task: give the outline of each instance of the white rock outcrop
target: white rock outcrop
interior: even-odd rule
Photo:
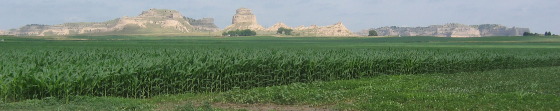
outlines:
[[[255,15],[251,11],[250,9],[245,8],[241,8],[237,10],[235,14],[232,19],[232,24],[224,29],[224,31],[238,30],[242,30],[247,29],[263,32],[273,33],[277,31],[278,29],[282,27],[295,30],[292,33],[302,36],[356,36],[349,30],[340,22],[333,25],[325,26],[321,26],[313,25],[305,27],[306,26],[301,26],[293,28],[281,22],[277,23],[270,27],[265,28],[258,23]]]
[[[224,30],[226,31],[237,30],[249,29],[252,30],[265,30],[265,28],[259,24],[258,23],[255,15],[253,14],[252,13],[250,9],[245,8],[241,8],[236,10],[236,14],[233,16],[232,21],[232,25],[227,26]]]
[[[281,22],[279,22],[270,27],[265,30],[270,31],[277,31],[278,29],[284,27],[282,28],[292,29],[292,28]]]
[[[467,25],[455,23],[449,23],[451,24],[439,25],[434,25],[426,27],[398,27],[394,26],[377,28],[372,30],[376,30],[380,36],[425,36],[448,37],[475,37],[496,36],[522,36],[523,32],[530,32],[529,28],[515,28],[517,27],[509,28],[501,25],[495,24],[471,25]]]
[[[294,28],[296,32],[303,34],[301,35],[312,36],[358,36],[354,34],[349,30],[346,27],[342,22],[338,22],[338,23],[332,25],[326,26],[322,26],[312,25],[307,27],[303,26],[301,26]]]
[[[159,34],[168,33],[174,33],[211,32],[219,31],[218,27],[214,24],[214,19],[212,18],[194,19],[185,17],[177,11],[164,9],[152,9],[141,12],[142,13],[135,17],[124,17],[104,22],[93,22],[71,23],[67,23],[55,25],[29,24],[18,29],[14,29],[3,33],[8,35],[29,36],[52,36],[87,34],[97,34],[101,35],[106,34],[146,34],[155,33]],[[258,32],[258,34],[276,34],[275,32],[282,27],[290,29],[293,29],[292,34],[299,36],[356,36],[340,22],[332,25],[324,26],[311,25],[311,26],[290,27],[282,22],[276,24],[270,27],[266,28],[259,24],[255,15],[248,8],[241,8],[236,10],[236,14],[232,17],[232,24],[224,29],[223,31],[250,29]]]
[[[220,30],[214,25],[212,18],[205,18],[202,20],[197,20],[185,17],[179,11],[164,9],[151,9],[143,12],[137,17],[124,17],[109,21],[96,23],[68,23],[56,25],[47,25],[33,24],[27,25],[9,32],[7,34],[11,35],[26,36],[36,36],[59,35],[93,34],[96,33],[123,33],[127,34],[142,33],[185,33],[205,31],[216,31]],[[195,24],[197,25],[191,25],[191,23]]]

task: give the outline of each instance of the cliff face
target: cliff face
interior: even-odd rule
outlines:
[[[433,32],[435,36],[440,37],[481,37],[480,33],[476,28],[461,24],[445,24],[447,25],[438,26],[440,25],[431,26],[434,27],[436,30],[436,32]],[[415,34],[414,36],[416,36]]]
[[[297,33],[301,33],[301,35],[312,36],[357,36],[354,34],[343,25],[342,22],[338,22],[338,23],[332,25],[326,26],[320,26],[312,25],[307,27],[303,26],[301,26],[294,28],[296,32]]]
[[[259,25],[257,21],[256,16],[252,14],[251,10],[246,8],[241,8],[236,10],[236,14],[233,16],[232,21],[232,25],[229,26],[224,29],[224,31],[239,30],[247,29],[254,30],[265,30],[265,28],[263,26]]]
[[[528,28],[516,28],[518,27],[509,28],[501,25],[495,24],[484,24],[482,25],[473,25],[473,27],[478,27],[478,28],[483,36],[523,36],[523,33],[526,32],[530,32],[530,29]]]
[[[214,19],[210,18],[196,19],[185,17],[179,12],[174,10],[160,9],[149,9],[151,10],[144,11],[136,17],[124,17],[104,22],[93,22],[69,23],[54,25],[30,24],[17,29],[13,29],[7,32],[0,32],[8,35],[27,36],[52,36],[71,35],[86,34],[107,35],[130,34],[163,34],[168,33],[175,34],[180,33],[203,32],[213,32],[221,30],[214,24]],[[320,26],[312,25],[307,27],[303,26],[292,28],[283,23],[279,23],[269,28],[265,28],[258,23],[255,15],[248,8],[239,8],[236,12],[232,19],[232,24],[224,29],[224,31],[239,30],[250,29],[265,34],[274,34],[281,27],[292,29],[295,30],[291,33],[303,36],[356,36],[346,28],[342,23],[326,26]]]
[[[214,19],[212,18],[205,18],[197,20],[198,19],[189,18],[185,17],[185,19],[187,19],[190,24],[196,29],[194,30],[200,30],[211,31],[214,32],[212,31],[217,31],[221,30],[214,24]]]
[[[233,17],[232,21],[232,25],[229,26],[224,29],[224,31],[239,30],[249,29],[257,31],[270,33],[274,33],[279,29],[277,28],[285,27],[283,28],[293,29],[293,33],[298,34],[301,36],[356,36],[349,30],[340,22],[333,25],[325,26],[319,26],[313,25],[305,27],[306,26],[295,27],[295,28],[287,26],[287,25],[281,22],[277,23],[270,27],[266,28],[258,24],[257,20],[255,15],[253,15],[250,9],[245,8],[241,8],[236,11],[236,13]]]
[[[99,33],[122,34],[132,34],[155,33],[183,33],[207,31],[217,31],[218,29],[214,24],[212,18],[205,18],[200,20],[196,20],[191,18],[187,18],[177,11],[173,10],[159,9],[151,9],[143,12],[137,17],[124,17],[109,21],[96,23],[68,23],[56,25],[43,25],[35,24],[27,25],[15,30],[11,30],[8,34],[12,35],[27,36],[36,36],[59,35],[69,35],[84,34]]]
[[[384,27],[373,29],[377,31],[380,36],[426,36],[447,37],[473,37],[496,36],[522,36],[523,32],[529,32],[529,28],[507,28],[507,27],[495,24],[471,25],[472,26],[462,24],[452,23],[453,24],[438,25],[434,25],[426,27],[398,27],[394,26],[388,27]]]

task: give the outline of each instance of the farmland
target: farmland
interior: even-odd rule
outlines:
[[[243,37],[235,38],[188,37],[103,36],[99,37],[82,37],[78,36],[59,39],[55,38],[28,38],[2,37],[6,42],[0,42],[0,84],[0,100],[4,102],[15,102],[36,99],[44,99],[55,98],[69,101],[77,97],[122,97],[132,99],[143,99],[156,98],[163,95],[217,93],[225,95],[213,101],[240,103],[244,104],[265,103],[285,104],[289,103],[320,104],[313,101],[282,98],[268,99],[250,98],[243,94],[267,94],[259,91],[272,86],[281,88],[285,85],[303,90],[317,84],[332,84],[328,81],[350,80],[349,86],[335,84],[331,87],[326,87],[328,97],[309,98],[308,100],[321,101],[325,100],[333,102],[342,101],[349,95],[359,95],[360,92],[333,94],[338,90],[350,90],[343,87],[375,87],[363,81],[384,82],[399,84],[401,83],[384,79],[405,77],[420,83],[424,80],[434,82],[453,82],[437,79],[441,76],[458,75],[461,79],[472,78],[484,79],[473,73],[485,73],[491,71],[506,72],[510,70],[522,70],[520,72],[527,70],[537,70],[530,68],[553,67],[546,69],[554,72],[560,64],[560,37],[511,37],[465,38],[406,37],[402,38],[310,38]],[[539,84],[553,87],[530,93],[543,94],[553,99],[548,101],[558,101],[558,82],[539,82]],[[536,75],[535,81],[541,80],[558,79],[557,73],[542,72]],[[516,87],[507,87],[512,89],[489,90],[485,89],[473,89],[473,91],[490,92],[504,92],[517,94]],[[372,105],[365,104],[364,106],[338,105],[343,109],[377,109]],[[361,101],[377,101],[373,95],[364,95],[370,98]],[[454,98],[460,100],[469,98],[457,97],[450,95],[450,101]],[[518,76],[528,76],[521,74],[512,74],[514,80]],[[460,86],[469,88],[468,84],[456,83]],[[413,84],[402,84],[402,87],[413,87]],[[362,91],[384,91],[376,88]],[[441,85],[446,83],[429,83],[433,85]],[[448,109],[445,107],[436,107],[433,109]],[[508,77],[499,74],[490,76]],[[395,89],[385,88],[387,92]],[[462,96],[470,96],[468,92]],[[308,89],[312,92],[318,89]],[[425,91],[429,89],[419,88]],[[302,90],[299,94],[305,94]],[[552,106],[558,104],[546,104]],[[467,107],[455,106],[467,109]],[[440,96],[429,96],[436,98]]]

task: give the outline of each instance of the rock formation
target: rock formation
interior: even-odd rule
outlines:
[[[104,33],[111,34],[133,34],[156,33],[185,33],[194,32],[217,31],[219,30],[213,22],[213,18],[205,18],[200,20],[184,17],[179,11],[163,9],[151,9],[143,12],[137,17],[124,17],[109,21],[96,23],[68,23],[56,25],[48,25],[32,24],[24,26],[18,29],[8,31],[8,35],[31,36],[63,35],[90,34],[100,34]]]
[[[301,35],[310,36],[357,36],[354,34],[343,25],[342,22],[338,22],[338,23],[332,25],[326,26],[322,26],[312,25],[308,27],[301,26],[294,28],[296,33],[300,33]]]
[[[281,22],[279,22],[270,27],[265,30],[270,31],[277,31],[278,29],[284,27],[282,28],[292,29],[292,28]]]
[[[254,14],[252,14],[251,10],[246,8],[241,8],[236,11],[236,13],[233,17],[232,21],[232,25],[229,26],[224,29],[224,31],[238,30],[249,29],[257,31],[262,32],[273,34],[280,28],[282,27],[294,30],[294,34],[302,36],[356,36],[350,31],[340,22],[333,25],[325,26],[320,26],[312,25],[307,27],[303,26],[298,27],[294,28],[290,27],[285,24],[281,22],[277,23],[270,27],[266,28],[262,27],[264,26],[259,25]]]
[[[394,26],[388,27],[383,27],[375,29],[380,36],[426,36],[447,37],[473,37],[496,36],[522,36],[523,32],[529,32],[529,28],[507,28],[507,27],[495,24],[472,25],[468,25],[453,23],[449,24],[441,25],[434,25],[426,27],[398,27]]]
[[[197,20],[198,19],[188,18],[184,18],[187,19],[190,24],[195,27],[195,30],[200,30],[215,31],[219,31],[219,29],[214,23],[214,19],[212,18],[204,18]]]
[[[495,24],[483,24],[481,25],[473,25],[473,27],[477,27],[479,29],[482,36],[523,36],[523,33],[526,32],[530,32],[530,29],[528,28],[519,28],[515,27],[509,28],[501,25]]]
[[[239,30],[247,29],[256,30],[264,30],[266,29],[262,26],[258,24],[256,17],[254,14],[252,14],[251,10],[246,8],[241,8],[236,10],[236,14],[233,16],[232,21],[232,25],[229,26],[224,29],[224,31]]]
[[[29,36],[51,36],[87,34],[104,35],[135,34],[177,34],[197,32],[212,32],[219,31],[218,27],[214,24],[214,19],[210,18],[196,19],[185,17],[177,11],[164,9],[149,9],[151,10],[144,11],[139,15],[135,17],[124,17],[104,22],[98,22],[90,23],[86,22],[78,23],[67,23],[55,25],[29,24],[18,29],[14,29],[3,33],[8,35]],[[312,25],[307,27],[303,26],[297,27],[292,27],[280,22],[268,28],[265,28],[258,23],[255,15],[248,8],[239,8],[236,12],[232,19],[232,24],[224,29],[224,31],[250,29],[258,32],[259,35],[276,34],[277,29],[282,27],[290,29],[293,29],[292,35],[303,36],[356,36],[351,32],[340,22],[333,25],[325,26],[320,26]]]

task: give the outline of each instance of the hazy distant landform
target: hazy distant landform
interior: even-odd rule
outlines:
[[[455,23],[449,23],[451,24],[439,25],[434,25],[426,27],[399,27],[393,26],[377,28],[372,30],[376,30],[380,36],[424,36],[447,37],[475,37],[496,36],[523,36],[523,32],[530,32],[530,28],[519,28],[515,27],[511,28],[497,24],[468,25],[461,24]]]
[[[195,19],[183,16],[181,13],[175,10],[161,9],[152,9],[142,12],[139,16],[133,17],[124,17],[104,22],[93,22],[67,23],[55,25],[29,24],[18,29],[13,29],[6,31],[0,31],[0,35],[33,36],[56,36],[79,35],[124,35],[147,34],[157,34],[202,35],[207,35],[210,33],[237,30],[251,29],[258,32],[258,35],[274,35],[279,28],[292,29],[295,36],[362,36],[367,35],[367,31],[353,33],[340,22],[327,26],[319,26],[315,25],[307,26],[290,27],[281,21],[270,27],[266,28],[259,24],[255,15],[248,8],[239,8],[236,12],[232,19],[232,24],[223,29],[219,29],[214,23],[214,18],[209,18]],[[530,32],[529,28],[519,28],[515,27],[511,28],[497,24],[467,25],[455,23],[441,25],[434,25],[426,27],[402,27],[390,26],[372,29],[378,32],[379,36],[425,36],[448,37],[474,37],[497,36],[522,36],[524,32]]]

